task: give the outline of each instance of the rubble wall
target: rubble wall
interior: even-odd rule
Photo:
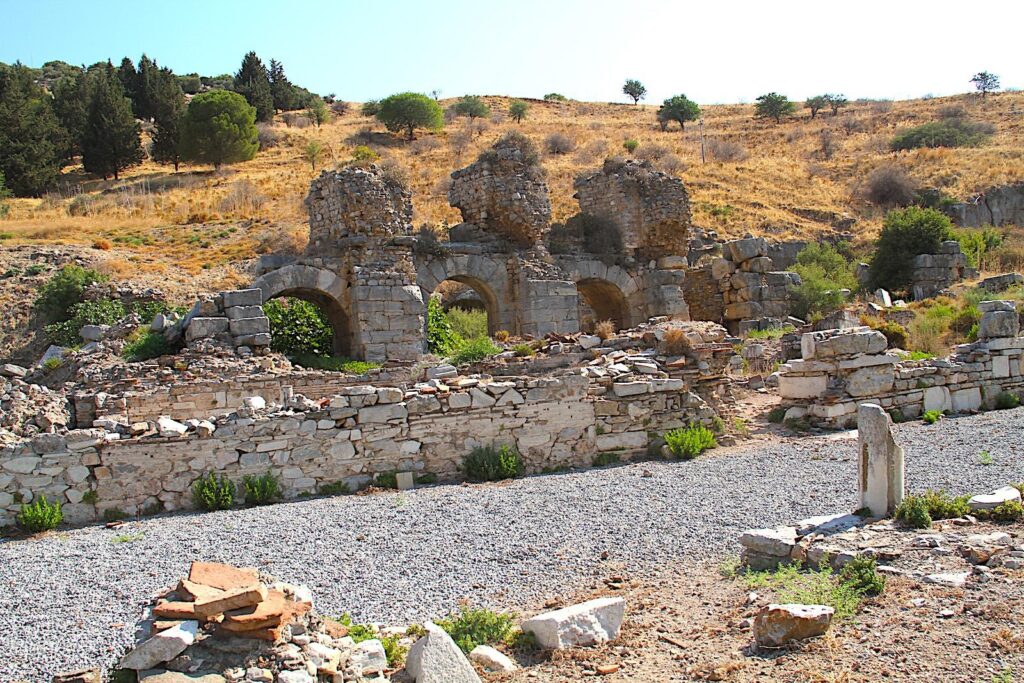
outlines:
[[[651,436],[696,420],[710,424],[715,412],[680,379],[662,378],[614,383],[574,374],[550,378],[510,378],[440,395],[421,394],[392,387],[354,386],[340,389],[321,410],[221,420],[208,436],[118,438],[100,429],[74,430],[65,434],[42,434],[0,450],[0,524],[11,524],[21,504],[41,495],[64,503],[65,518],[74,524],[102,518],[106,509],[135,514],[192,507],[191,486],[200,475],[214,471],[238,482],[246,474],[259,475],[269,470],[281,479],[285,499],[316,493],[324,485],[344,482],[353,491],[367,484],[375,473],[394,470],[436,474],[441,480],[457,478],[462,459],[476,446],[494,443],[514,443],[531,473],[563,466],[588,466],[598,452],[622,451],[625,456],[646,450]]]
[[[802,359],[788,362],[780,368],[779,391],[788,410],[786,418],[805,419],[817,424],[839,428],[855,426],[858,403],[875,403],[903,418],[915,418],[930,410],[955,413],[971,412],[994,408],[998,395],[1007,392],[1024,397],[1024,337],[1018,336],[1017,314],[1011,302],[983,302],[981,307],[990,309],[982,317],[979,342],[958,346],[949,358],[924,361],[904,362],[897,356],[886,352],[886,341],[881,333],[864,327],[803,334]]]

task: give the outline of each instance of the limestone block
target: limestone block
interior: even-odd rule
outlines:
[[[648,393],[651,388],[651,383],[641,381],[639,382],[618,382],[613,385],[613,393],[619,397],[626,397]]]
[[[227,332],[229,328],[229,319],[221,317],[193,317],[189,322],[188,327],[185,334],[186,342],[190,342],[196,339],[207,338]]]
[[[984,339],[1006,337],[1015,337],[1019,330],[1019,318],[1016,311],[998,310],[993,310],[983,314],[979,323],[978,332],[978,339]]]
[[[905,496],[905,470],[903,449],[897,445],[892,433],[892,419],[878,404],[864,403],[858,407],[859,474],[859,487],[860,505],[870,509],[873,516],[882,517],[892,514]]]
[[[795,376],[785,373],[780,373],[778,378],[780,396],[785,399],[806,399],[820,397],[827,389],[827,376],[823,374],[806,376]]]
[[[735,272],[736,266],[731,260],[719,257],[715,257],[711,263],[711,270],[712,278],[717,281],[721,281],[730,276]]]
[[[756,238],[752,237],[730,241],[725,243],[723,249],[727,251],[732,261],[738,264],[753,258],[767,255],[767,241],[763,238]]]
[[[851,356],[859,354],[881,354],[887,347],[887,341],[884,335],[880,332],[863,327],[840,330],[833,330],[805,333],[801,339],[801,350],[803,359],[826,359],[838,356]]]
[[[840,360],[838,363],[838,369],[845,370],[856,369],[866,367],[898,363],[901,359],[897,356],[893,354],[878,354],[876,355],[863,355],[852,358]]]
[[[889,392],[893,387],[895,375],[893,366],[888,364],[860,368],[851,373],[847,378],[847,393],[855,397],[875,395]]]
[[[238,319],[264,317],[264,312],[262,306],[234,306],[226,309],[225,312],[226,316],[230,319]]]
[[[1010,358],[1007,356],[992,356],[992,378],[1006,378],[1010,376]]]
[[[625,450],[638,450],[646,448],[648,444],[648,434],[644,431],[631,431],[629,432],[599,434],[596,440],[597,450],[602,451]]]
[[[725,308],[724,317],[731,320],[751,319],[763,317],[763,310],[762,306],[759,302],[751,301],[741,301],[728,304]]]
[[[187,620],[156,634],[138,645],[121,659],[120,666],[125,669],[140,670],[152,669],[161,663],[169,661],[180,654],[194,642],[198,632],[199,622],[192,620]]]
[[[492,647],[485,645],[478,645],[469,654],[469,659],[482,667],[487,671],[492,672],[508,672],[516,670],[516,665],[509,657]]]
[[[992,509],[1006,502],[1021,502],[1022,497],[1020,491],[1016,488],[1012,486],[1004,486],[988,494],[975,495],[969,499],[968,504],[972,510],[987,510]]]
[[[237,346],[243,346],[256,347],[269,346],[272,339],[270,333],[256,333],[258,334],[246,335],[239,335],[234,337],[234,341]]]
[[[534,634],[539,645],[544,648],[555,649],[595,645],[612,640],[618,637],[625,611],[625,601],[621,598],[601,598],[538,615],[521,623],[522,631]]]
[[[188,429],[184,424],[178,422],[167,416],[160,416],[157,421],[157,428],[160,437],[181,437],[185,435]]]
[[[948,410],[952,410],[952,402],[949,389],[943,386],[936,386],[925,389],[923,402],[925,411],[930,411],[937,410],[943,412]]]
[[[404,397],[404,393],[400,388],[394,387],[382,387],[377,389],[377,403],[380,404],[397,403],[402,401]]]
[[[221,293],[224,308],[248,306],[260,306],[263,302],[263,295],[262,290],[255,288],[250,289],[227,291]]]
[[[405,419],[408,415],[408,411],[404,404],[398,403],[389,404],[370,406],[360,408],[358,412],[358,422],[362,424],[373,423],[384,423],[394,419]]]
[[[265,316],[260,317],[231,319],[229,322],[229,327],[230,333],[234,336],[244,336],[268,333],[270,332],[270,320]]]
[[[823,635],[830,627],[834,612],[832,607],[820,605],[784,604],[769,604],[760,611],[753,621],[753,633],[756,644],[762,647],[780,647],[791,642]]]
[[[475,387],[470,389],[471,402],[472,408],[484,408],[492,406],[496,403],[496,399],[485,392]]]
[[[467,392],[454,392],[448,398],[448,404],[450,409],[454,410],[471,408],[472,400],[472,396]]]
[[[796,530],[792,527],[781,527],[772,529],[753,529],[747,530],[739,537],[739,543],[744,548],[763,555],[778,557],[789,557],[796,542]]]
[[[952,410],[958,413],[979,411],[982,405],[982,398],[980,388],[975,387],[951,392]]]
[[[468,660],[459,648],[445,631],[431,622],[425,622],[424,627],[426,634],[412,645],[406,658],[405,668],[408,675],[417,683],[480,683],[479,677]]]
[[[991,300],[980,302],[977,306],[980,312],[985,313],[997,311],[1015,311],[1015,302],[1011,300]]]

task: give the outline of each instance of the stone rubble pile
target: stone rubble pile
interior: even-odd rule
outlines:
[[[8,364],[0,367],[0,437],[0,441],[7,442],[12,441],[16,437],[29,438],[41,433],[51,433],[65,431],[72,423],[72,416],[70,412],[66,393],[63,389],[53,390],[41,385],[30,383],[21,379],[26,373],[26,369]]]
[[[790,314],[789,287],[799,285],[801,281],[797,273],[775,270],[772,260],[768,255],[768,242],[763,238],[748,237],[725,243],[722,257],[716,258],[711,263],[712,278],[718,282],[724,305],[724,318],[741,333],[750,329],[762,329],[767,326],[782,326]]]
[[[858,402],[869,401],[905,418],[917,417],[926,411],[971,412],[994,406],[998,396],[1003,393],[1024,394],[1024,337],[1019,337],[1019,316],[1013,301],[986,301],[979,304],[982,316],[978,329],[978,341],[955,347],[950,358],[921,361],[902,361],[897,355],[887,352],[887,341],[881,333],[864,327],[806,333],[801,338],[802,359],[785,363],[779,370],[779,391],[788,410],[787,418],[808,420],[828,426],[845,427],[854,421]]]
[[[206,683],[363,683],[388,681],[388,663],[381,640],[371,639],[356,643],[342,624],[320,617],[313,608],[313,598],[306,587],[283,583],[261,575],[254,569],[243,569],[220,563],[193,562],[187,578],[157,597],[140,626],[141,640],[121,659],[120,667],[138,672],[140,682],[167,683],[199,679]]]

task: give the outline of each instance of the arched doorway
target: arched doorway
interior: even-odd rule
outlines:
[[[299,288],[282,291],[271,299],[285,302],[285,305],[292,300],[299,300],[313,305],[321,315],[321,319],[329,325],[332,336],[330,355],[347,358],[352,357],[353,349],[352,332],[349,317],[339,302],[332,297],[321,291]]]
[[[607,280],[596,278],[586,278],[576,282],[581,302],[581,328],[587,327],[587,323],[594,324],[601,321],[608,320],[612,321],[616,330],[628,329],[632,325],[629,304],[627,298],[618,286]]]
[[[498,301],[494,291],[483,281],[468,275],[456,275],[448,277],[437,285],[429,295],[440,295],[442,305],[448,312],[455,308],[471,315],[475,312],[480,312],[486,319],[485,331],[488,336],[493,336],[499,328],[500,323]]]

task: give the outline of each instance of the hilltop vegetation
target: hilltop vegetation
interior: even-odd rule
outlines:
[[[269,251],[302,249],[306,231],[303,201],[311,179],[323,169],[350,163],[380,162],[413,190],[414,224],[440,230],[461,220],[446,200],[449,173],[471,162],[507,130],[521,131],[544,151],[541,161],[550,189],[554,220],[563,221],[577,212],[572,185],[575,176],[595,169],[608,157],[620,155],[650,160],[657,168],[682,177],[690,192],[695,225],[732,237],[751,232],[775,239],[814,238],[839,227],[866,241],[878,234],[886,209],[916,201],[923,189],[945,202],[964,199],[989,187],[1021,179],[1024,162],[1024,94],[1009,92],[904,101],[846,101],[842,96],[824,95],[802,106],[772,92],[754,104],[698,106],[681,94],[660,105],[577,103],[552,92],[543,100],[489,96],[438,100],[444,123],[440,127],[432,98],[394,97],[360,106],[314,98],[302,109],[268,115],[262,89],[256,100],[259,149],[253,158],[216,171],[180,160],[177,173],[166,155],[152,156],[159,133],[156,123],[143,119],[139,134],[145,159],[120,171],[117,181],[85,173],[79,156],[70,157],[50,191],[37,198],[7,199],[7,217],[0,226],[8,243],[35,242],[79,244],[100,249],[100,268],[114,274],[165,272],[172,263],[194,274]],[[926,129],[924,145],[894,144],[930,125],[966,132],[962,147],[928,145],[934,130]],[[706,164],[701,161],[701,132],[696,120],[703,119]]]

